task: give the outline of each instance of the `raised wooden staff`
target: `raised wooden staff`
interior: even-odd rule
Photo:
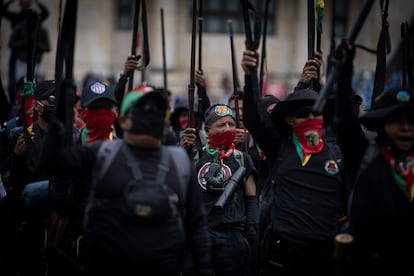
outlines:
[[[352,251],[353,236],[349,234],[345,233],[342,233],[335,236],[335,262],[336,260],[335,275],[338,276],[347,276],[351,275],[350,272],[351,271],[350,262]]]
[[[161,26],[162,44],[162,49],[163,67],[163,78],[164,88],[163,86],[165,96],[167,96],[167,72],[166,59],[165,40],[165,36],[164,17],[164,11],[162,7],[160,10],[161,22]]]
[[[188,125],[191,129],[196,127],[195,123],[194,110],[194,102],[195,80],[195,60],[196,26],[196,0],[193,0],[192,26],[191,50],[190,71],[190,81],[188,87],[188,100],[189,106],[188,121]]]
[[[313,110],[317,112],[322,113],[327,100],[331,93],[333,89],[332,89],[334,84],[338,78],[342,68],[339,67],[342,67],[337,65],[332,69],[332,73],[329,76],[326,83],[323,87],[320,92],[319,98],[315,102],[313,106]],[[346,40],[350,45],[353,45],[356,39],[362,28],[362,27],[375,0],[367,0],[364,4],[363,8],[362,8],[358,17],[352,29],[350,34]]]
[[[235,110],[236,124],[236,128],[240,128],[240,119],[238,99],[238,93],[240,86],[238,79],[238,76],[237,67],[235,55],[234,44],[233,33],[232,20],[228,20],[229,33],[230,39],[231,56],[232,62],[233,82],[233,95],[232,95],[235,105]]]
[[[202,0],[199,0],[198,15],[197,19],[198,25],[198,68],[201,72],[202,70],[202,41],[203,19],[203,5]],[[200,119],[199,118],[197,129],[201,129],[202,128],[202,124],[204,120],[204,110],[203,106],[204,99],[203,94],[205,94],[202,90],[206,88],[201,87],[197,87],[198,103],[198,111]]]

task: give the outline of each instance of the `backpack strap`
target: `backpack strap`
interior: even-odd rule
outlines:
[[[105,175],[116,154],[117,154],[123,143],[124,142],[120,139],[115,139],[117,140],[107,141],[103,142],[99,148],[96,161],[97,166],[95,166],[93,174],[93,181],[95,182],[99,182]]]
[[[161,156],[160,161],[157,166],[158,168],[156,178],[154,182],[159,185],[164,185],[167,174],[169,170],[169,157],[168,153],[164,148],[162,145],[161,150]],[[142,172],[139,166],[139,161],[131,152],[126,145],[121,150],[125,157],[126,157],[128,165],[130,168],[134,178],[134,180],[139,180],[143,178]]]
[[[104,141],[100,146],[98,150],[95,165],[92,174],[92,182],[88,200],[85,209],[85,215],[84,219],[83,224],[86,230],[88,224],[89,218],[89,214],[92,208],[95,203],[95,190],[97,185],[106,174],[115,156],[118,152],[124,143],[120,138],[116,140],[108,141]]]
[[[166,146],[164,147],[172,158],[176,170],[178,175],[180,195],[179,195],[182,203],[181,205],[183,210],[185,210],[187,192],[187,188],[191,175],[191,163],[187,153],[182,147],[176,146]]]

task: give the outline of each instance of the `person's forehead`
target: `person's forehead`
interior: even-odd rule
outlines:
[[[233,122],[234,124],[234,119],[230,116],[226,116],[222,117],[218,119],[213,123],[215,124],[219,124]]]

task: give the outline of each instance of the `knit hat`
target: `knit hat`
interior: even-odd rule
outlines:
[[[369,130],[374,131],[383,126],[384,121],[392,112],[403,109],[409,109],[414,113],[414,101],[412,95],[409,90],[402,88],[394,88],[383,93],[375,99],[374,105],[372,110],[367,112],[362,116],[360,118],[361,123]]]
[[[233,110],[227,105],[223,104],[217,104],[210,106],[205,112],[205,125],[208,126],[212,125],[215,122],[219,119],[226,116],[229,116],[236,120]]]

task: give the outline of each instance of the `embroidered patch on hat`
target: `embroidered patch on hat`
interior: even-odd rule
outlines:
[[[234,118],[234,114],[232,110],[228,107],[224,105],[217,105],[214,110],[215,114],[222,117],[227,116],[233,116]]]
[[[325,164],[324,168],[327,173],[331,175],[335,175],[339,172],[339,168],[337,162],[333,160],[328,160]]]
[[[410,100],[410,95],[407,91],[403,90],[399,91],[396,95],[396,99],[400,102],[409,102]]]
[[[92,92],[96,94],[100,94],[104,93],[106,89],[105,85],[102,84],[98,82],[94,83],[96,84],[91,85],[90,89],[91,89]]]

